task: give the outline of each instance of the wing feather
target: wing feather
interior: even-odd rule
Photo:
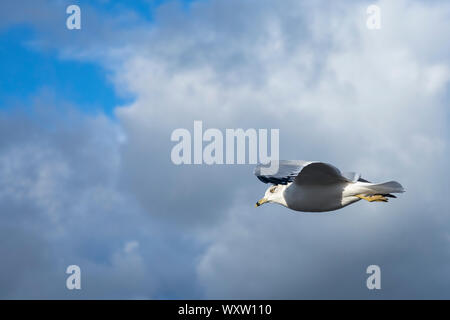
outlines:
[[[255,169],[255,174],[259,180],[265,183],[280,184],[286,184],[290,182],[294,182],[297,184],[328,184],[342,182],[352,182],[359,179],[359,174],[353,174],[345,176],[335,167],[326,163],[315,161],[287,160],[278,161],[278,172],[270,175],[265,175],[261,174],[261,168],[268,167],[271,163],[265,165],[259,164]]]

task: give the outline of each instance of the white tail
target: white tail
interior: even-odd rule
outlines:
[[[401,184],[395,181],[391,181],[387,182],[378,184],[368,183],[360,183],[358,187],[360,193],[363,193],[368,195],[383,194],[398,193],[402,193],[405,191]]]

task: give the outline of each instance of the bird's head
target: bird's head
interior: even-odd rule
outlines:
[[[255,207],[257,207],[267,202],[271,202],[278,203],[284,205],[285,205],[285,201],[283,196],[283,192],[286,186],[282,185],[273,185],[267,189],[264,196],[261,200],[257,201]]]

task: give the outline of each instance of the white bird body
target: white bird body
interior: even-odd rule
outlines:
[[[386,197],[396,197],[389,193],[395,193],[404,192],[403,188],[398,182],[392,181],[380,184],[368,182],[360,178],[359,174],[352,174],[353,181],[341,174],[339,170],[331,165],[320,162],[300,162],[301,167],[293,170],[293,166],[297,164],[295,161],[279,162],[293,172],[286,174],[286,168],[282,169],[283,174],[269,175],[257,175],[261,181],[274,183],[275,185],[268,188],[263,199],[257,202],[257,206],[267,202],[277,203],[296,211],[311,212],[320,212],[336,210],[363,199],[371,202],[376,201],[388,202]],[[273,182],[281,182],[278,184]]]
[[[350,198],[343,195],[347,186],[343,182],[335,185],[315,185],[307,187],[298,185],[294,183],[290,183],[285,189],[283,193],[288,208],[298,211],[313,212],[319,212],[335,210],[343,207],[353,202],[360,200],[359,198],[355,197]]]

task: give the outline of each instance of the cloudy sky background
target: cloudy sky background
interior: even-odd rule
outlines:
[[[351,1],[343,2],[286,0],[108,1],[5,1],[0,3],[0,298],[123,298],[127,299],[234,298],[268,298],[285,299],[308,298],[450,298],[450,269],[449,156],[450,4],[446,1]],[[361,202],[338,211],[322,214],[302,214],[274,205],[252,207],[267,188],[252,175],[253,165],[175,166],[170,159],[172,130],[179,128],[193,129],[193,120],[202,120],[204,128],[280,128],[280,159],[326,160],[344,171],[357,171],[370,181],[398,180],[408,191],[387,204]],[[72,3],[81,6],[82,30],[67,30],[65,8]],[[81,266],[82,290],[67,290],[65,268],[72,263]],[[381,291],[366,289],[366,267],[372,264],[381,266]],[[381,9],[381,30],[370,30],[366,26],[366,7],[376,3]]]

